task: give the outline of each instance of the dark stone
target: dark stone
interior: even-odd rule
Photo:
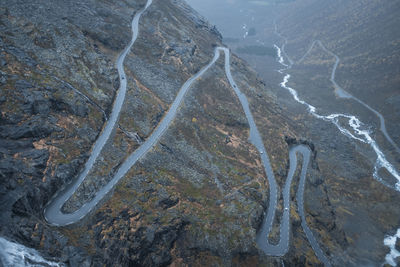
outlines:
[[[0,177],[4,179],[6,179],[12,177],[13,173],[17,172],[18,169],[17,168],[15,162],[15,160],[8,158],[6,159],[2,159],[0,162]]]
[[[400,252],[400,238],[397,238],[396,241],[395,246],[396,250]]]
[[[5,76],[1,76],[0,79],[0,85],[3,85],[7,83],[7,78]]]
[[[261,229],[262,224],[264,220],[264,211],[261,209],[257,209],[251,217],[251,226],[255,229]]]
[[[69,264],[69,266],[79,266],[90,267],[92,262],[90,257],[87,257],[87,256],[84,252],[77,248],[72,246],[68,246],[63,249],[63,258],[65,263]]]
[[[25,150],[33,148],[32,141],[30,140],[12,140],[0,139],[0,152],[3,153],[8,153],[11,155],[12,155],[19,152],[25,151]]]
[[[81,117],[83,117],[87,116],[88,112],[88,108],[86,103],[77,96],[76,97],[76,94],[74,98],[69,98],[65,97],[61,98],[55,98],[51,99],[51,108],[58,111],[65,111]]]
[[[39,114],[46,115],[50,113],[50,109],[51,105],[50,101],[44,99],[42,100],[35,100],[33,104],[33,113],[35,114]]]
[[[98,32],[93,30],[84,30],[83,33],[86,36],[92,39],[101,43],[106,47],[111,49],[114,50],[118,51],[122,50],[125,46],[126,44],[126,40],[121,38],[122,37],[113,38],[109,38],[109,36],[105,36],[102,32]],[[106,27],[114,27],[114,25],[109,25]]]
[[[0,85],[2,85],[6,84],[8,79],[7,78],[7,74],[1,71],[0,72]],[[0,57],[0,66],[2,61],[2,60]]]
[[[12,210],[13,214],[23,217],[27,217],[28,216],[28,212],[27,207],[28,206],[26,202],[26,198],[23,197],[16,201],[12,207]]]
[[[32,67],[37,65],[37,62],[25,53],[22,49],[15,47],[10,46],[6,48],[7,52],[8,52],[16,57],[18,61]]]
[[[15,83],[15,88],[20,91],[26,91],[28,89],[33,88],[33,85],[29,82],[25,80],[17,80]]]
[[[0,96],[0,105],[4,103],[5,101],[6,103],[6,97],[4,96]],[[1,124],[1,120],[0,118],[0,122]]]
[[[22,138],[43,138],[49,136],[52,132],[56,130],[54,126],[50,124],[44,119],[40,117],[36,116],[25,122],[21,125],[8,125],[0,126],[0,138],[7,138],[16,140]]]
[[[5,57],[0,56],[0,66],[3,67],[7,65],[7,61],[3,58]]]
[[[41,36],[37,36],[34,40],[35,45],[36,45],[45,49],[55,48],[55,45],[53,39],[50,35],[39,35]]]
[[[285,136],[285,141],[289,146],[292,145],[298,144],[298,140],[297,142],[296,138],[288,137],[290,136]]]
[[[147,228],[145,234],[145,238],[147,242],[152,243],[154,240],[156,230],[154,226],[151,226]]]
[[[32,162],[30,165],[31,167],[40,168],[42,169],[46,167],[46,164],[49,157],[49,153],[48,151],[44,149],[40,150],[36,149],[29,149],[31,150],[26,150],[20,153],[20,156],[26,160],[28,159]]]
[[[179,198],[169,197],[165,198],[164,198],[158,201],[157,206],[158,206],[164,209],[167,209],[174,206],[179,202]]]
[[[55,172],[55,176],[65,183],[69,183],[71,180],[77,173],[79,169],[79,167],[82,162],[82,160],[77,159],[75,160],[74,160],[70,163],[62,164],[58,165],[56,170]]]
[[[171,148],[167,145],[163,143],[160,143],[161,148],[165,151],[170,154],[174,154],[174,152],[172,148]]]
[[[216,36],[218,36],[216,37],[220,40],[222,40],[222,35],[218,30],[216,26],[215,25],[211,27],[210,32]]]

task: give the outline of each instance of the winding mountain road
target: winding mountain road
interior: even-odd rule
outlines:
[[[63,213],[61,210],[66,201],[71,197],[88,174],[115,126],[124,101],[126,90],[126,79],[123,67],[123,63],[125,58],[138,36],[138,25],[140,17],[153,1],[149,0],[144,8],[136,14],[132,22],[132,28],[133,36],[130,43],[118,58],[117,65],[121,84],[115,101],[113,105],[112,113],[103,131],[95,143],[90,157],[78,179],[62,190],[54,197],[51,200],[46,207],[44,213],[46,220],[51,224],[58,226],[68,225],[77,222],[90,212],[98,203],[118,182],[138,160],[144,156],[157,142],[162,135],[172,122],[185,95],[195,81],[205,73],[216,62],[219,57],[221,52],[225,52],[225,66],[226,74],[231,85],[240,100],[248,118],[251,126],[251,138],[259,151],[263,151],[262,156],[264,160],[268,160],[260,135],[257,130],[247,102],[247,98],[241,93],[233,79],[230,70],[230,54],[229,49],[222,47],[216,48],[214,56],[210,63],[184,83],[165,116],[160,123],[146,141],[141,144],[122,164],[110,182],[98,191],[95,197],[90,201],[86,203],[79,209],[72,213]]]
[[[349,98],[354,100],[362,105],[373,113],[379,118],[380,124],[380,130],[383,134],[389,143],[395,148],[396,152],[400,154],[400,149],[397,145],[392,139],[389,135],[386,129],[385,120],[382,114],[377,111],[363,101],[346,91],[341,87],[339,86],[335,80],[336,71],[338,66],[340,62],[340,58],[335,54],[329,50],[324,46],[320,40],[319,40],[312,42],[314,43],[316,42],[324,51],[330,55],[335,58],[335,64],[334,64],[330,79],[335,89],[336,95],[342,98]]]
[[[330,262],[323,252],[309,227],[308,227],[304,210],[304,193],[307,171],[311,154],[310,150],[307,146],[299,145],[298,146],[292,147],[289,152],[290,165],[287,178],[282,192],[283,196],[283,205],[284,209],[282,217],[282,222],[280,228],[280,240],[277,245],[273,245],[268,242],[268,236],[272,227],[273,219],[271,207],[269,207],[267,216],[257,236],[257,243],[259,246],[266,254],[276,256],[282,256],[287,253],[289,247],[290,225],[290,189],[297,165],[297,153],[302,154],[303,159],[298,190],[296,198],[298,205],[298,210],[302,223],[301,223],[304,231],[316,255],[320,261],[324,263],[325,266],[331,266]],[[270,173],[271,177],[274,175]],[[272,200],[270,196],[270,202]]]
[[[65,214],[61,212],[61,209],[64,204],[75,192],[86,177],[96,161],[113,130],[118,119],[125,97],[127,89],[127,80],[123,64],[126,57],[137,38],[139,33],[139,21],[142,14],[151,4],[153,0],[148,0],[144,8],[137,13],[134,17],[131,24],[132,34],[132,38],[130,42],[120,55],[117,60],[116,64],[119,76],[120,86],[117,92],[110,117],[106,123],[106,125],[93,146],[91,154],[77,180],[70,184],[65,188],[60,191],[57,195],[53,197],[44,210],[45,219],[51,224],[58,226],[71,224],[83,218],[104,196],[99,197],[100,191],[96,196],[93,200],[85,204],[79,209],[73,213]],[[113,187],[114,179],[101,190],[102,191],[109,191]]]
[[[329,262],[322,252],[306,223],[303,204],[304,185],[311,152],[307,147],[302,145],[294,147],[290,150],[290,169],[283,193],[284,201],[284,209],[280,231],[282,240],[276,246],[268,244],[268,235],[274,220],[277,203],[278,187],[271,166],[268,155],[252,114],[246,96],[242,93],[232,77],[230,66],[230,52],[228,48],[222,47],[216,47],[212,61],[184,83],[163,119],[148,138],[123,162],[110,182],[98,191],[94,198],[72,213],[63,213],[62,208],[66,201],[72,196],[89,173],[101,151],[111,134],[117,122],[125,98],[127,82],[123,66],[124,61],[131,48],[138,36],[138,26],[139,20],[144,11],[151,5],[152,1],[148,0],[146,6],[136,14],[132,22],[132,40],[121,54],[117,61],[120,82],[120,86],[110,117],[98,139],[95,143],[91,154],[82,172],[74,182],[63,189],[55,196],[51,200],[46,207],[44,213],[46,220],[51,224],[57,226],[64,226],[77,222],[89,213],[124,176],[134,164],[151,150],[173,121],[186,94],[194,82],[204,74],[219,58],[222,52],[225,56],[225,73],[230,85],[238,98],[242,106],[250,127],[250,134],[249,139],[259,152],[267,177],[270,189],[270,200],[265,221],[256,241],[264,252],[269,255],[280,256],[285,254],[289,249],[290,207],[290,188],[297,165],[297,158],[296,153],[300,153],[304,156],[299,189],[297,195],[299,203],[299,211],[302,221],[303,228],[315,252],[322,261],[329,266]]]
[[[388,141],[393,145],[396,150],[400,152],[400,150],[387,133],[383,116],[365,103],[352,95],[343,89],[336,83],[335,78],[336,70],[340,62],[340,58],[324,46],[320,40],[314,41],[306,53],[302,56],[298,62],[294,62],[287,54],[284,50],[288,40],[278,32],[275,23],[275,33],[284,40],[282,47],[274,45],[277,51],[278,59],[279,63],[285,68],[278,70],[281,74],[285,75],[283,80],[280,84],[281,87],[289,91],[290,93],[296,101],[306,106],[309,112],[315,117],[335,124],[341,133],[353,139],[369,145],[374,151],[377,157],[374,167],[373,177],[378,181],[388,187],[400,192],[400,174],[395,168],[387,159],[385,155],[378,145],[376,141],[372,138],[371,133],[367,130],[363,129],[365,124],[360,121],[356,116],[346,114],[336,113],[324,116],[317,113],[316,108],[303,100],[299,98],[297,91],[287,85],[291,76],[287,71],[297,64],[304,60],[316,44],[320,45],[323,50],[336,59],[334,66],[332,70],[330,79],[339,97],[353,99],[366,107],[377,115],[381,123],[380,129]],[[382,168],[386,169],[397,181],[393,186],[380,177],[379,172]],[[353,129],[353,133],[344,127],[340,125],[340,118],[348,119],[348,126]],[[284,55],[288,61],[289,65],[285,63]]]
[[[290,226],[290,189],[297,164],[297,158],[296,153],[301,153],[303,156],[303,162],[300,180],[299,189],[297,193],[298,211],[302,220],[302,226],[311,245],[319,259],[327,266],[330,266],[329,261],[320,248],[310,229],[308,228],[304,212],[304,190],[306,175],[311,153],[308,147],[301,145],[296,146],[292,148],[289,153],[290,163],[290,167],[284,189],[283,190],[284,208],[280,228],[280,240],[277,245],[273,245],[268,242],[268,235],[271,230],[274,219],[277,206],[278,188],[276,181],[270,162],[269,157],[251,112],[249,106],[246,96],[240,91],[232,76],[230,69],[230,61],[229,50],[226,48],[218,48],[218,50],[223,50],[225,54],[225,72],[229,82],[239,99],[250,126],[250,135],[249,140],[256,148],[260,155],[268,181],[270,189],[269,205],[265,219],[260,230],[257,235],[256,241],[258,245],[267,255],[278,256],[282,256],[287,253],[289,248]]]
[[[339,86],[335,80],[336,71],[341,59],[335,54],[326,48],[319,40],[313,41],[306,53],[296,62],[291,59],[284,50],[287,43],[287,39],[279,33],[275,21],[275,33],[284,40],[282,47],[275,45],[277,52],[279,62],[284,68],[279,70],[280,73],[285,75],[283,80],[280,84],[281,87],[289,91],[295,100],[300,103],[307,106],[308,111],[317,118],[331,122],[336,125],[340,132],[350,138],[370,145],[376,154],[377,158],[374,167],[373,175],[376,180],[388,187],[400,192],[400,174],[386,158],[383,152],[379,147],[377,143],[371,136],[369,131],[360,129],[364,124],[356,117],[352,115],[340,114],[332,114],[327,116],[323,116],[316,113],[316,108],[309,104],[299,98],[297,91],[287,85],[291,75],[285,72],[290,69],[293,65],[301,63],[311,52],[316,43],[327,53],[335,58],[335,63],[332,70],[330,79],[335,89],[336,95],[342,98],[352,99],[359,103],[375,114],[380,119],[380,131],[399,154],[400,150],[396,143],[392,140],[387,132],[383,115],[382,115],[367,104],[349,93]],[[392,266],[396,266],[395,260],[400,254],[395,247],[396,238],[400,238],[400,227],[394,236],[387,235],[384,239],[384,245],[389,247],[390,251],[385,258],[386,263]],[[397,181],[394,186],[388,183],[381,178],[378,173],[381,168],[385,168]],[[339,118],[344,118],[348,119],[348,125],[354,130],[354,134],[339,124]],[[290,63],[286,65],[283,54]],[[317,250],[313,247],[318,257]],[[298,200],[298,204],[303,202]]]
[[[363,101],[351,94],[345,90],[340,86],[339,86],[335,80],[336,72],[338,66],[340,62],[340,58],[335,54],[331,51],[326,48],[320,40],[316,40],[312,42],[309,48],[303,56],[297,61],[293,61],[285,51],[285,47],[287,43],[287,39],[278,32],[276,23],[274,20],[275,30],[275,34],[285,41],[284,42],[281,48],[282,53],[283,53],[289,62],[289,65],[283,64],[287,67],[299,64],[303,62],[306,57],[310,54],[316,44],[320,46],[326,53],[335,58],[335,62],[332,70],[330,80],[333,85],[335,89],[335,92],[338,97],[348,99],[352,99],[362,105],[377,116],[380,122],[380,130],[387,140],[394,148],[396,152],[400,154],[400,149],[398,145],[394,142],[386,130],[386,126],[384,116]]]

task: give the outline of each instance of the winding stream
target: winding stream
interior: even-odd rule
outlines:
[[[392,236],[389,235],[384,238],[384,245],[388,247],[389,247],[390,251],[385,257],[385,262],[390,265],[393,266],[397,266],[396,259],[396,258],[400,257],[400,253],[396,248],[396,242],[399,237],[400,239],[400,228],[399,228],[396,233]]]
[[[354,96],[345,90],[340,86],[339,86],[335,80],[336,72],[338,66],[340,62],[340,58],[335,54],[324,46],[320,40],[313,41],[306,53],[297,61],[295,62],[288,56],[284,49],[287,42],[287,39],[278,32],[276,23],[274,20],[275,30],[275,34],[284,40],[284,44],[282,46],[281,50],[288,60],[291,66],[296,64],[300,64],[311,52],[317,43],[326,53],[335,58],[335,63],[332,70],[330,80],[333,85],[335,89],[335,93],[338,97],[348,99],[352,99],[359,103],[369,110],[377,116],[380,122],[380,130],[383,134],[387,140],[394,148],[396,152],[400,154],[400,149],[397,145],[392,139],[388,133],[386,129],[385,120],[382,114],[377,111],[363,101]],[[284,64],[286,67],[290,67],[288,65]],[[281,65],[283,62],[280,61]]]
[[[389,162],[377,143],[372,137],[370,131],[363,129],[365,124],[360,121],[356,116],[338,113],[331,114],[326,116],[320,115],[315,111],[318,109],[299,98],[297,91],[287,85],[291,76],[291,75],[285,72],[293,67],[292,66],[296,64],[286,53],[284,49],[288,39],[285,38],[277,32],[277,28],[275,25],[275,33],[284,40],[284,42],[281,48],[276,45],[273,46],[276,48],[279,62],[284,68],[279,70],[279,73],[285,75],[280,85],[284,89],[288,90],[296,101],[306,106],[309,112],[315,117],[335,124],[341,133],[353,139],[369,145],[373,149],[377,156],[376,163],[375,161],[373,175],[376,180],[388,187],[400,192],[400,175],[393,165]],[[392,140],[386,131],[385,122],[383,116],[365,103],[344,90],[335,82],[335,75],[337,67],[340,61],[340,58],[332,52],[326,49],[320,41],[314,41],[309,49],[299,61],[300,62],[304,60],[306,56],[310,53],[315,44],[318,43],[324,51],[335,57],[336,61],[331,74],[330,80],[333,84],[338,95],[343,98],[350,98],[360,103],[376,114],[380,118],[381,125],[380,129],[390,143],[398,150],[397,145]],[[394,186],[389,184],[380,177],[379,171],[382,168],[386,169],[397,181]],[[353,133],[344,127],[341,126],[339,121],[340,117],[348,120],[348,125],[353,129]],[[286,65],[283,54],[290,63]]]
[[[352,95],[348,92],[346,91],[336,83],[335,78],[337,68],[340,62],[340,58],[335,54],[329,50],[323,45],[321,41],[317,40],[312,43],[318,43],[321,48],[327,53],[333,57],[335,58],[335,62],[331,75],[330,80],[334,86],[335,88],[335,92],[339,97],[344,98],[349,98],[354,100],[359,103],[372,112],[379,118],[380,124],[380,130],[383,134],[387,140],[395,149],[397,153],[400,153],[400,149],[397,145],[391,138],[388,133],[386,129],[385,122],[383,115],[358,98]]]
[[[287,54],[284,49],[287,42],[287,39],[280,34],[275,23],[275,33],[284,40],[284,42],[281,48],[275,45],[277,52],[279,62],[284,68],[278,71],[285,75],[283,82],[279,85],[283,88],[289,91],[295,100],[300,103],[307,106],[308,111],[314,116],[320,119],[331,122],[336,125],[340,132],[350,138],[370,145],[373,149],[377,156],[376,162],[375,162],[373,175],[376,180],[388,187],[400,192],[400,176],[398,172],[390,162],[386,158],[384,154],[380,149],[376,141],[371,136],[369,131],[361,129],[363,124],[358,118],[352,115],[340,114],[332,114],[327,116],[323,116],[316,113],[316,108],[302,100],[298,96],[297,91],[287,85],[288,82],[291,75],[284,72],[290,69],[293,65],[300,63],[309,55],[316,43],[327,53],[335,58],[335,63],[333,67],[330,79],[335,89],[335,93],[342,98],[352,99],[361,104],[376,115],[380,121],[380,130],[388,141],[389,141],[399,154],[400,150],[396,143],[392,140],[387,132],[384,118],[381,114],[359,99],[347,92],[336,83],[335,78],[336,70],[341,59],[335,54],[329,50],[318,40],[313,42],[307,52],[297,62],[293,62]],[[400,238],[400,227],[393,236],[387,235],[384,239],[384,245],[390,247],[390,252],[386,255],[385,260],[386,263],[392,266],[396,266],[395,258],[400,257],[400,252],[395,249],[396,238]],[[380,177],[378,172],[381,168],[385,168],[393,177],[397,179],[397,183],[393,186],[389,184]],[[353,129],[355,134],[353,134],[339,124],[339,118],[347,118],[349,126]],[[290,64],[286,64],[282,54],[284,54]],[[303,203],[301,200],[299,203]]]

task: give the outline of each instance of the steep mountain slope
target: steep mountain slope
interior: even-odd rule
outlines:
[[[296,64],[289,72],[292,76],[289,85],[298,91],[302,99],[328,114],[335,113],[354,114],[368,127],[371,134],[394,167],[399,170],[399,151],[382,132],[382,122],[368,106],[383,115],[388,133],[395,144],[399,144],[398,133],[399,118],[395,101],[399,94],[399,46],[398,42],[399,36],[397,29],[400,22],[396,14],[399,9],[398,3],[382,1],[307,1],[298,1],[280,7],[276,21],[278,32],[287,39],[286,52]],[[331,138],[321,137],[320,126],[310,131],[314,137],[310,137],[316,144],[327,143],[324,154],[328,155],[325,166],[331,176],[330,166],[338,166],[333,173],[339,184],[332,187],[331,201],[336,187],[341,194],[339,207],[336,211],[338,227],[342,229],[348,242],[347,252],[350,257],[344,262],[357,265],[377,264],[384,261],[384,251],[388,252],[388,248],[382,245],[385,234],[392,233],[398,226],[397,202],[387,203],[388,198],[398,199],[398,194],[395,190],[389,191],[380,186],[370,185],[365,189],[366,181],[354,182],[367,174],[362,174],[361,159],[354,154],[346,160],[342,150]],[[335,62],[334,53],[341,60],[334,77],[338,85],[364,103],[351,99],[341,98],[330,79]],[[370,159],[372,165],[376,156],[366,150],[364,145],[356,141],[353,145],[358,154]],[[393,185],[397,180],[382,169],[379,174],[387,184]],[[322,45],[316,45],[309,51],[314,40],[320,40]],[[351,212],[346,216],[341,208]],[[384,210],[388,210],[379,216],[380,220],[375,219]],[[346,184],[351,180],[352,186]],[[358,169],[355,173],[350,169]],[[285,41],[280,37],[280,42]],[[341,177],[347,177],[344,181]],[[302,60],[307,51],[309,52]],[[353,228],[356,224],[358,229]]]
[[[0,39],[1,53],[0,129],[1,235],[42,252],[44,256],[72,265],[152,265],[218,265],[281,264],[280,260],[267,256],[256,247],[255,239],[268,203],[269,187],[257,150],[249,141],[249,126],[239,102],[226,78],[222,56],[190,89],[175,119],[152,150],[134,166],[115,188],[91,213],[78,223],[63,227],[48,224],[43,217],[44,207],[56,193],[78,175],[90,154],[92,146],[110,115],[119,81],[114,61],[129,41],[131,17],[145,5],[144,1],[30,1],[1,1]],[[128,90],[117,125],[86,180],[62,209],[66,212],[74,211],[94,196],[99,189],[107,183],[124,160],[147,139],[166,113],[182,84],[212,60],[215,46],[222,46],[220,33],[181,1],[157,0],[144,12],[139,25],[139,36],[124,63]],[[238,85],[248,98],[250,107],[271,158],[271,164],[281,184],[286,177],[289,145],[302,141],[293,131],[294,122],[283,113],[276,103],[276,98],[249,67],[235,55],[231,57],[231,70]],[[293,219],[296,231],[293,235],[297,253],[309,254],[308,262],[318,262],[299,227],[301,219]],[[319,169],[313,160],[309,176],[314,185],[313,190],[326,197],[322,183],[316,183]],[[302,261],[292,249],[286,261],[293,262]]]
[[[319,170],[317,184],[322,183],[324,194],[314,190],[311,184],[306,185],[305,207],[309,222],[314,232],[318,232],[320,244],[334,266],[374,266],[382,264],[390,250],[384,243],[385,236],[394,234],[400,224],[398,204],[399,194],[395,189],[398,178],[378,166],[378,175],[384,180],[378,180],[374,174],[377,157],[383,155],[398,174],[400,169],[400,154],[396,148],[399,144],[398,135],[399,116],[396,101],[398,93],[398,58],[399,20],[397,14],[400,6],[395,1],[324,1],[298,0],[285,3],[281,1],[206,1],[190,0],[221,29],[225,39],[259,73],[276,97],[278,105],[296,122],[293,126],[297,134],[305,136],[312,141],[318,154],[315,160]],[[371,145],[343,134],[338,128],[345,129],[356,135],[356,131],[349,124],[349,115],[354,116],[365,123],[358,128],[374,139],[382,154],[377,155]],[[339,98],[339,91],[332,81],[355,97],[351,98]],[[376,112],[382,114],[389,137],[395,142],[390,142],[381,129],[382,122]],[[342,114],[336,125],[325,116]],[[295,258],[309,257],[299,250],[294,250]],[[340,60],[336,73],[332,72],[337,61],[336,55]],[[311,112],[301,100],[317,109]],[[282,51],[282,63],[277,54],[277,47]],[[288,88],[292,88],[297,94],[298,102]],[[235,11],[218,14],[218,10],[231,10]],[[219,6],[213,9],[213,2]]]
[[[83,170],[95,142],[108,122],[121,83],[114,63],[131,39],[131,20],[146,4],[145,0],[91,1],[0,0],[0,236],[38,250],[45,258],[75,266],[119,265],[126,266],[241,265],[303,265],[314,266],[320,263],[304,232],[296,198],[300,173],[299,164],[290,192],[291,206],[285,210],[282,193],[289,167],[289,149],[295,144],[306,144],[313,152],[307,173],[304,200],[306,222],[325,256],[335,266],[376,265],[382,263],[389,249],[383,245],[383,237],[400,226],[399,193],[374,179],[373,171],[376,155],[369,145],[349,139],[332,123],[316,119],[286,91],[279,87],[284,75],[275,71],[283,67],[270,52],[264,58],[242,53],[252,63],[266,60],[265,64],[253,66],[263,75],[264,81],[243,61],[231,53],[230,68],[235,81],[248,100],[250,109],[262,138],[280,189],[276,215],[268,241],[278,243],[281,215],[290,212],[289,252],[280,257],[267,256],[256,243],[257,233],[261,226],[270,200],[270,188],[258,148],[251,144],[249,121],[231,83],[227,80],[223,55],[190,87],[172,122],[149,152],[137,162],[105,198],[79,222],[60,227],[48,223],[43,215],[46,205]],[[326,49],[341,57],[335,79],[343,88],[384,115],[389,134],[399,144],[398,128],[398,108],[398,38],[396,12],[399,8],[397,2],[367,1],[302,1],[274,1],[280,4],[269,6],[268,16],[247,39],[251,45],[260,38],[272,50],[273,44],[282,45],[287,37],[286,53],[296,62],[302,57],[314,40],[320,40],[326,48],[316,45],[303,60],[286,71],[292,75],[287,84],[296,89],[302,98],[327,114],[334,112],[354,113],[371,126],[372,134],[391,163],[398,169],[400,156],[379,130],[379,118],[358,102],[335,97],[331,76],[335,58]],[[127,93],[116,126],[85,180],[61,209],[67,213],[75,211],[92,199],[113,177],[125,160],[147,140],[166,115],[183,84],[212,61],[216,46],[224,46],[219,31],[180,0],[155,0],[140,17],[138,38],[124,62],[127,84]],[[379,173],[390,185],[396,182],[383,168]],[[259,8],[260,2],[251,2]],[[273,23],[275,17],[277,32]]]

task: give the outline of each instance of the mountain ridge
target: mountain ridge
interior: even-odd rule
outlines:
[[[175,262],[195,263],[220,261],[224,264],[256,260],[265,263],[280,262],[260,255],[255,246],[255,234],[264,209],[268,187],[256,152],[248,141],[247,123],[235,97],[225,79],[221,60],[197,83],[188,95],[173,124],[157,145],[119,184],[101,203],[99,209],[90,213],[83,221],[67,227],[57,228],[48,225],[42,216],[45,205],[57,191],[79,173],[90,152],[91,147],[109,114],[119,85],[115,68],[112,63],[129,38],[129,17],[144,5],[144,1],[67,3],[63,1],[65,15],[57,16],[57,4],[44,1],[22,1],[3,9],[2,28],[13,30],[13,34],[2,30],[2,54],[6,62],[2,66],[2,99],[2,165],[1,169],[4,206],[1,227],[1,234],[34,248],[51,257],[71,265],[121,264],[164,265]],[[82,192],[71,199],[79,202],[101,185],[129,153],[137,148],[159,122],[181,85],[212,58],[214,47],[221,43],[218,31],[200,18],[193,21],[194,16],[183,2],[171,1],[155,1],[140,21],[141,32],[125,63],[128,86],[127,96],[119,120],[120,128],[115,128],[100,157]],[[279,152],[273,162],[275,169],[281,159],[287,159],[287,147],[282,132],[292,135],[286,122],[278,120],[282,116],[276,108],[265,107],[254,110],[264,134],[277,136],[279,141],[268,139]],[[252,105],[264,106],[265,100],[273,105],[273,100],[253,71],[236,57],[232,56],[232,71],[239,85],[248,94]],[[96,17],[98,27],[91,27],[87,20]],[[44,21],[52,21],[51,14],[55,15],[55,22],[48,25]],[[264,122],[275,127],[266,130]],[[125,133],[131,133],[139,138],[133,139]],[[38,9],[27,8],[32,4],[37,5]],[[264,111],[271,115],[266,121]]]

